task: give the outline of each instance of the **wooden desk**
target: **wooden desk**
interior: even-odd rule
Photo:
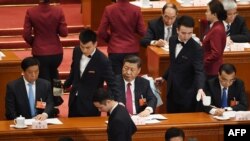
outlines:
[[[1,61],[0,59],[0,120],[6,119],[5,118],[5,102],[6,86],[9,81],[16,79],[21,75],[20,63],[21,61],[13,52],[9,51],[2,51],[6,56],[7,57],[3,57]]]
[[[236,76],[244,81],[245,85],[245,87],[248,97],[248,101],[250,104],[250,76],[248,72],[249,72],[250,64],[250,51],[237,52],[235,51],[233,52],[224,52],[223,59],[224,59],[224,63],[230,63],[234,64],[237,70],[237,72]],[[148,67],[149,75],[150,75],[155,78],[156,77],[162,76],[166,70],[169,66],[169,52],[161,48],[150,46],[152,47],[148,47],[147,51],[148,59]],[[166,110],[166,85],[164,84],[162,88],[162,95],[161,95],[164,102],[163,106],[160,107],[160,112],[165,114]]]
[[[0,121],[0,140],[19,141],[30,141],[34,140],[41,141],[45,140],[56,141],[63,136],[69,136],[73,138],[77,141],[83,141],[81,140],[90,141],[107,141],[107,136],[106,129],[107,127],[105,123],[106,117],[87,117],[83,118],[60,118],[64,125],[49,125],[47,129],[37,130],[33,130],[29,127],[26,129],[18,129],[10,128],[9,125],[14,121]],[[187,138],[196,138],[201,141],[223,141],[223,124],[249,124],[249,121],[244,121],[238,122],[233,120],[225,121],[219,121],[214,119],[209,115],[205,113],[184,113],[182,114],[164,114],[168,119],[156,124],[147,125],[143,125],[137,126],[138,129],[136,133],[133,137],[133,141],[142,141],[149,140],[160,141],[164,141],[164,135],[167,128],[174,127],[178,127],[184,129]]]

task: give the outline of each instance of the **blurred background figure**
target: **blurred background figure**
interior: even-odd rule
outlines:
[[[159,17],[159,18],[151,20],[148,22],[148,26],[146,34],[142,40],[141,39],[141,44],[143,47],[147,47],[149,45],[153,45],[157,46],[162,47],[168,44],[169,39],[172,35],[176,35],[177,34],[176,30],[177,26],[176,20],[178,12],[177,6],[171,3],[168,3],[164,5],[162,9],[162,16]]]
[[[238,16],[237,8],[237,4],[235,0],[221,0],[225,10],[227,11],[227,19],[223,21],[226,30],[227,38],[227,45],[229,45],[234,42],[250,42],[250,35],[249,31],[245,22],[245,19],[239,15]]]

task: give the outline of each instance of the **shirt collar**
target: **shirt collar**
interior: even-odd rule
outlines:
[[[128,83],[132,84],[130,85],[134,85],[135,79],[129,82],[127,81],[124,79],[124,80],[126,87]]]
[[[116,103],[112,108],[110,111],[110,115],[112,113],[114,109],[118,106],[118,102],[116,102]]]
[[[32,83],[28,82],[23,75],[23,81],[24,79],[25,86],[29,84],[35,85],[36,81],[35,81]]]

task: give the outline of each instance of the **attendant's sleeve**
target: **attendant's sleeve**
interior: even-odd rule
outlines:
[[[106,7],[105,9],[102,16],[98,30],[98,36],[100,39],[101,40],[106,41],[104,42],[108,43],[110,38],[110,33],[108,31],[110,23],[109,22],[108,18],[108,14],[106,10]]]
[[[46,86],[43,88],[47,91],[44,91],[47,93],[45,93],[47,96],[46,102],[46,106],[44,112],[48,114],[49,117],[52,117],[53,115],[54,107],[53,94],[52,89],[50,83],[45,83],[47,84],[43,86]]]
[[[32,48],[33,40],[34,40],[33,29],[31,21],[29,14],[29,12],[27,9],[24,22],[23,31],[23,37],[27,44],[29,44]]]
[[[66,37],[68,34],[68,30],[67,25],[64,14],[61,8],[60,11],[61,15],[60,13],[61,17],[60,15],[60,20],[58,28],[58,34],[62,37]]]

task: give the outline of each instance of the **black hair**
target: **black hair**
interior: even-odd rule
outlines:
[[[213,0],[209,2],[208,5],[210,9],[211,13],[211,14],[215,14],[217,18],[221,21],[226,20],[227,18],[227,13],[224,8],[222,3],[218,0]]]
[[[142,62],[140,58],[141,57],[139,57],[135,55],[128,55],[124,58],[123,63],[124,65],[126,62],[131,63],[136,63],[138,68],[141,68]]]
[[[86,29],[85,29],[80,32],[79,39],[83,44],[85,44],[91,41],[91,42],[95,43],[97,40],[97,34],[92,30],[88,28]]]
[[[179,128],[173,127],[169,128],[165,133],[165,141],[170,141],[171,138],[176,137],[182,137],[184,141],[185,135],[185,134],[183,130]]]
[[[40,64],[38,60],[36,58],[32,57],[27,57],[23,59],[21,63],[21,67],[23,71],[24,71],[31,66],[36,66],[36,65],[40,66]]]
[[[234,65],[229,63],[224,63],[226,64],[222,64],[219,69],[219,72],[220,76],[223,70],[226,74],[230,74],[235,73],[236,75],[236,69]]]
[[[167,3],[163,6],[162,11],[162,13],[164,13],[167,7],[168,8],[173,8],[176,12],[177,15],[178,11],[178,10],[175,4],[171,3]]]
[[[106,100],[114,100],[114,97],[113,99],[112,95],[110,91],[103,88],[101,88],[97,89],[98,90],[94,93],[93,97],[93,100],[91,101],[96,102],[98,102],[102,104],[105,104]]]
[[[195,23],[193,18],[189,16],[185,15],[181,16],[177,21],[177,27],[180,28],[180,26],[190,27],[194,27]]]

